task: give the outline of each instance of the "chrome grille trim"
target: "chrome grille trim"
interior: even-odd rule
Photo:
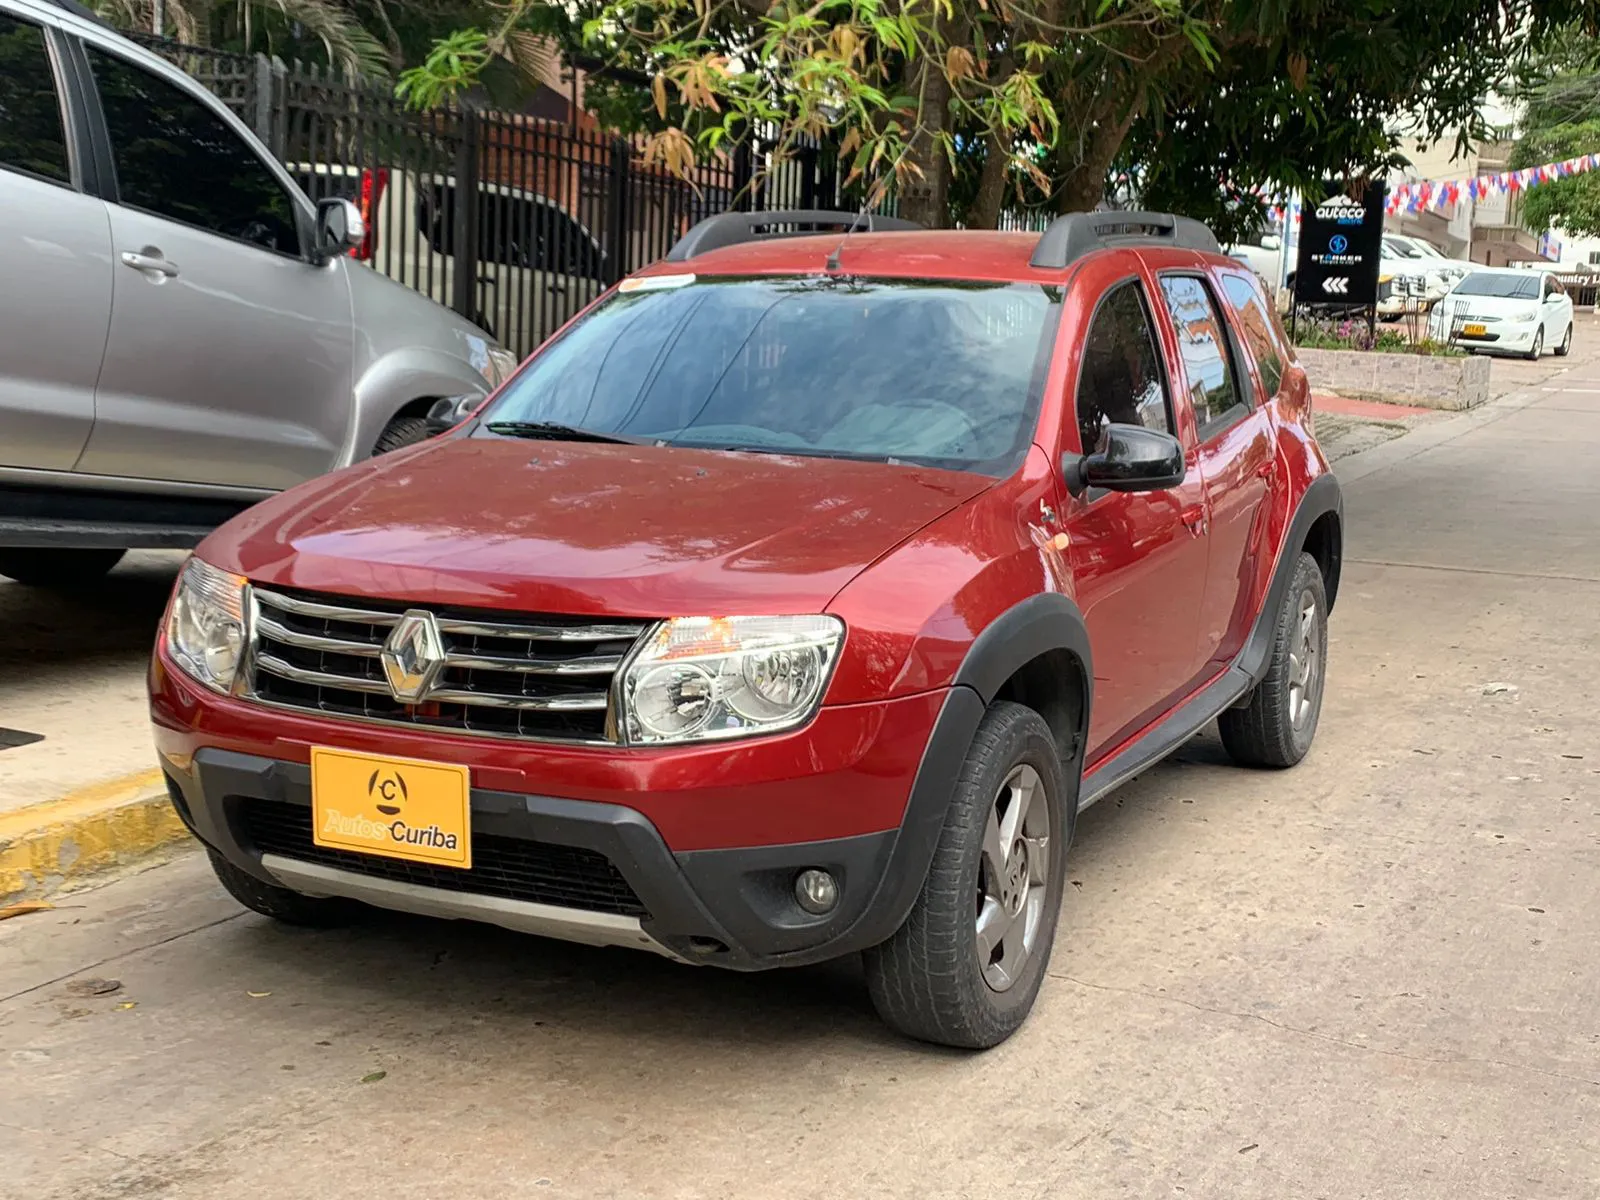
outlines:
[[[556,698],[515,697],[465,690],[435,688],[429,695],[430,700],[442,703],[457,703],[507,709],[540,712],[581,712],[604,711],[608,708],[608,696],[606,692],[579,693]]]
[[[258,653],[255,659],[256,669],[296,682],[317,686],[332,687],[378,695],[389,694],[389,687],[383,681],[368,680],[298,667],[272,655]]]
[[[553,626],[505,624],[440,617],[437,622],[441,633],[468,636],[480,636],[562,642],[588,642],[627,639],[631,641],[641,632],[641,625],[587,625],[573,628]]]
[[[254,585],[253,592],[258,601],[294,614],[310,617],[376,625],[391,626],[397,623],[403,614],[363,609],[351,606],[338,606],[292,597]]]
[[[415,705],[398,701],[380,664],[385,641],[414,605],[367,601],[341,602],[340,597],[293,594],[251,586],[245,695],[275,707],[370,722],[510,739],[604,744],[616,741],[616,725],[610,712],[616,674],[654,621],[585,623],[584,619],[531,615],[527,622],[457,609],[432,614],[443,643],[443,667],[435,684]]]
[[[613,675],[622,662],[622,655],[590,656],[568,660],[520,659],[515,657],[464,653],[451,651],[446,653],[446,665],[518,673],[554,675]]]
[[[267,617],[258,616],[255,625],[257,633],[275,640],[304,648],[375,658],[381,653],[381,646],[325,636],[305,633],[291,629]]]

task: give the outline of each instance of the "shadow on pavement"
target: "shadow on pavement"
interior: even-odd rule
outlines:
[[[60,666],[87,660],[106,661],[125,657],[131,662],[141,662],[150,651],[156,628],[185,555],[171,552],[143,552],[129,555],[111,574],[90,586],[68,590],[32,588],[0,578],[0,662]]]

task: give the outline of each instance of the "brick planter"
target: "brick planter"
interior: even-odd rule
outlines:
[[[1313,393],[1331,393],[1345,397],[1450,410],[1466,410],[1484,403],[1489,397],[1490,361],[1483,357],[1444,357],[1375,351],[1339,351],[1299,348],[1296,355],[1310,378]]]

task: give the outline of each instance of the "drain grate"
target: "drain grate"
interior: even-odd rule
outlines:
[[[44,740],[44,735],[4,727],[0,727],[0,750],[28,745]]]

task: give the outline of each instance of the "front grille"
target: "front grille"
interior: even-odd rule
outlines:
[[[649,914],[625,878],[605,855],[592,850],[480,833],[472,834],[472,868],[466,870],[371,856],[315,845],[312,836],[312,812],[309,806],[249,798],[241,801],[244,835],[260,852],[424,887],[548,904],[596,912],[644,918]]]
[[[386,637],[408,607],[379,601],[359,601],[255,587],[252,694],[263,700],[299,709],[462,732],[540,739],[594,741],[609,740],[609,697],[613,677],[646,623],[553,616],[508,615],[456,610],[434,612],[445,649],[445,669],[423,703],[407,704],[393,698],[378,659]]]

